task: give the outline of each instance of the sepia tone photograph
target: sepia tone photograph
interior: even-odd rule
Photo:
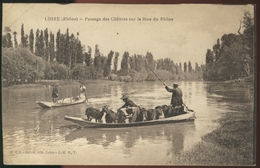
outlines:
[[[116,4],[78,3],[64,4],[46,3],[2,3],[2,125],[3,165],[126,165],[143,166],[147,165],[172,166],[254,166],[256,162],[256,20],[256,5],[252,4]]]

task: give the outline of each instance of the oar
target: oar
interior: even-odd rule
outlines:
[[[168,88],[167,84],[165,84],[155,72],[148,66],[147,61],[146,64],[147,68],[148,67],[151,72],[153,72],[153,74],[165,85],[163,86],[167,86]]]

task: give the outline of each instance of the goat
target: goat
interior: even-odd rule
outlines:
[[[181,110],[184,111],[182,108],[183,107],[177,106],[175,107],[164,105],[162,107],[161,105],[164,114],[166,118],[167,117],[170,117],[175,116],[181,114]]]
[[[114,123],[112,122],[116,123],[117,121],[117,113],[116,113],[113,111],[108,109],[108,106],[105,106],[104,111],[106,113],[105,117],[106,123]]]
[[[162,107],[161,106],[157,106],[155,107],[156,113],[156,119],[160,119],[165,118]]]
[[[147,112],[147,120],[153,120],[160,119],[164,118],[164,114],[161,106],[156,106],[155,109],[148,109]]]
[[[120,109],[118,110],[117,111],[117,123],[125,123],[126,118],[126,114]]]
[[[97,109],[92,107],[86,108],[85,112],[85,116],[86,115],[88,120],[91,121],[92,119],[93,118],[94,118],[96,122],[101,122],[101,120],[103,116],[105,111],[104,110],[106,106],[103,106],[101,111]]]

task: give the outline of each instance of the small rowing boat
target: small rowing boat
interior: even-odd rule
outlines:
[[[182,114],[176,116],[165,118],[154,120],[138,122],[126,123],[98,123],[89,121],[89,120],[77,117],[65,116],[64,120],[70,121],[79,125],[82,127],[91,128],[113,128],[128,127],[145,126],[152,125],[165,124],[183,122],[190,121],[194,121],[195,117],[195,112],[192,110],[188,110],[188,111]]]
[[[78,96],[76,97],[71,97],[59,100],[55,102],[43,101],[36,101],[37,104],[42,107],[45,108],[60,107],[74,105],[84,103],[87,99],[87,97],[85,96]]]

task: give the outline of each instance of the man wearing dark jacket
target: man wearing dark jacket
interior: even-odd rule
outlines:
[[[52,91],[52,96],[53,102],[55,102],[55,98],[58,98],[58,83],[56,83]]]
[[[137,115],[141,114],[140,113],[140,109],[133,101],[129,99],[127,95],[123,95],[121,99],[126,103],[121,107],[117,110],[123,109],[121,108],[126,108],[126,112],[129,114],[132,114],[132,118],[131,122],[135,122],[137,117]]]
[[[183,102],[182,97],[182,90],[179,88],[178,87],[179,85],[175,83],[174,85],[173,83],[173,89],[171,89],[167,86],[165,86],[165,87],[168,92],[172,92],[172,95],[171,104],[173,107],[178,106],[182,106]]]

